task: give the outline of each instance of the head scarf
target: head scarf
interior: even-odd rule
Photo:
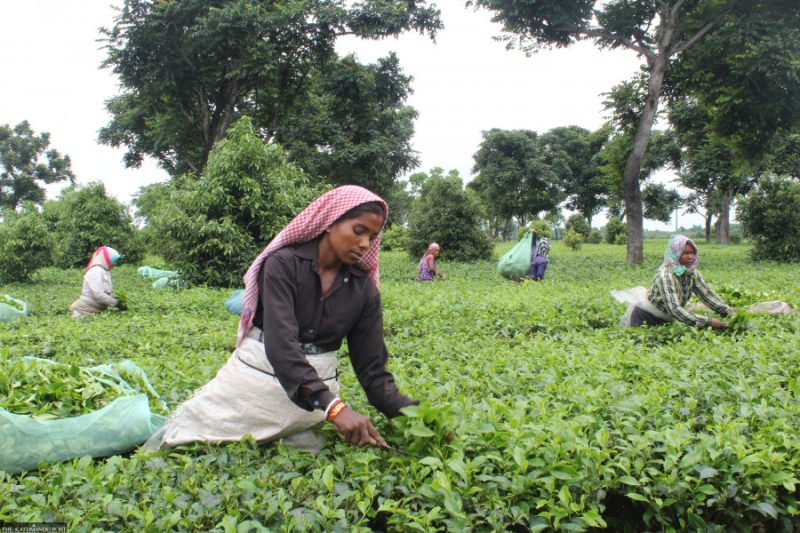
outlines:
[[[244,276],[245,290],[243,298],[243,306],[238,330],[237,345],[242,341],[250,330],[257,307],[259,294],[259,276],[263,263],[272,253],[286,246],[310,241],[318,236],[341,216],[351,209],[365,203],[376,202],[380,204],[388,218],[388,206],[382,198],[359,186],[349,185],[333,189],[316,199],[298,215],[276,236],[253,262]],[[376,286],[379,286],[379,262],[378,255],[380,244],[380,235],[373,242],[370,248],[356,264],[370,275]]]
[[[106,270],[110,270],[121,256],[115,249],[105,246],[100,246],[93,254],[84,271],[85,272],[94,266],[100,266]]]
[[[683,235],[675,235],[671,238],[664,255],[662,266],[669,266],[674,273],[679,276],[684,274],[686,271],[693,272],[696,268],[698,264],[697,256],[692,264],[687,267],[680,264],[680,257],[683,253],[686,243],[690,244],[696,251],[697,247],[691,239]]]

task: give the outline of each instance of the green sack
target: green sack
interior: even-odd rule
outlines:
[[[156,279],[174,277],[178,277],[178,271],[162,270],[156,269],[146,265],[141,267],[136,270],[141,276],[147,279]]]
[[[176,289],[184,289],[187,285],[182,278],[177,275],[170,277],[163,277],[156,280],[152,283],[152,288],[157,289],[171,288]]]
[[[122,394],[103,407],[79,416],[55,419],[15,414],[0,408],[0,469],[11,474],[35,468],[41,461],[52,463],[83,456],[104,457],[129,451],[144,442],[165,423],[167,417],[152,412],[148,395],[130,385],[134,384],[149,391],[157,397],[144,372],[132,362],[126,360],[114,365],[102,365],[84,368],[102,381],[107,381],[122,389]],[[22,360],[32,365],[43,364],[64,365],[50,360],[27,357]],[[130,382],[124,380],[118,370],[123,370]]]
[[[30,310],[28,305],[25,301],[14,298],[7,294],[0,298],[0,322],[9,322],[30,314]]]
[[[532,240],[532,232],[527,232],[519,242],[514,247],[501,257],[498,263],[497,268],[498,273],[505,278],[512,280],[517,281],[527,275],[529,271],[531,262]]]

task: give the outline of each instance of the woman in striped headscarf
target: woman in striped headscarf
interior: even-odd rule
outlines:
[[[388,355],[383,337],[383,323],[378,282],[378,254],[381,231],[389,211],[384,200],[360,186],[342,186],[319,197],[285,227],[257,257],[244,276],[245,290],[236,351],[212,380],[176,409],[164,429],[148,441],[148,447],[169,447],[192,441],[233,442],[248,433],[261,443],[302,433],[327,419],[346,442],[358,445],[387,445],[368,418],[347,406],[339,397],[335,352],[346,337],[351,362],[370,403],[387,416],[398,416],[402,407],[418,403],[399,393],[392,374],[386,370]],[[301,446],[318,449],[320,443],[305,444]]]
[[[691,239],[682,235],[675,235],[671,239],[664,254],[662,265],[654,278],[650,290],[637,301],[632,303],[621,324],[628,327],[663,324],[677,320],[698,328],[710,327],[717,330],[725,328],[725,324],[718,319],[697,314],[688,308],[689,299],[694,294],[711,309],[720,314],[731,316],[735,313],[734,309],[726,304],[707,284],[696,268],[698,264],[697,247]],[[611,292],[620,300],[620,295]]]

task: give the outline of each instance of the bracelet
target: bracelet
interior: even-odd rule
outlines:
[[[330,411],[337,403],[342,401],[340,397],[336,397],[332,400],[331,400],[327,406],[324,411],[325,416],[327,417]]]
[[[333,422],[338,415],[339,415],[341,411],[345,409],[348,406],[344,402],[340,400],[331,410],[327,417],[327,421]]]

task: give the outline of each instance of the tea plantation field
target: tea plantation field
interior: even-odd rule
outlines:
[[[463,264],[441,263],[446,282],[414,283],[416,262],[397,252],[383,253],[381,268],[386,340],[392,358],[389,364],[403,392],[423,401],[409,416],[389,422],[368,406],[343,353],[343,397],[357,409],[368,413],[389,443],[416,456],[344,445],[327,426],[328,444],[317,457],[279,444],[196,445],[157,453],[138,452],[104,459],[81,458],[16,475],[0,474],[0,522],[51,521],[66,523],[71,531],[538,531],[547,530],[686,531],[798,531],[800,520],[800,315],[754,318],[752,329],[736,332],[699,331],[679,325],[624,331],[615,326],[625,308],[610,297],[608,290],[649,284],[667,241],[646,242],[646,265],[635,268],[625,267],[623,246],[586,245],[576,253],[555,242],[545,282],[516,284],[497,277],[493,263]],[[228,291],[205,289],[153,290],[130,264],[113,270],[115,287],[127,292],[129,309],[74,322],[66,309],[80,292],[82,271],[43,270],[35,283],[0,287],[0,292],[27,299],[34,311],[27,319],[0,325],[0,358],[36,355],[83,366],[129,359],[144,369],[171,408],[212,377],[233,349],[238,319],[222,307]],[[700,270],[711,286],[736,307],[778,298],[800,308],[800,266],[749,262],[747,246],[720,247],[700,244]]]

